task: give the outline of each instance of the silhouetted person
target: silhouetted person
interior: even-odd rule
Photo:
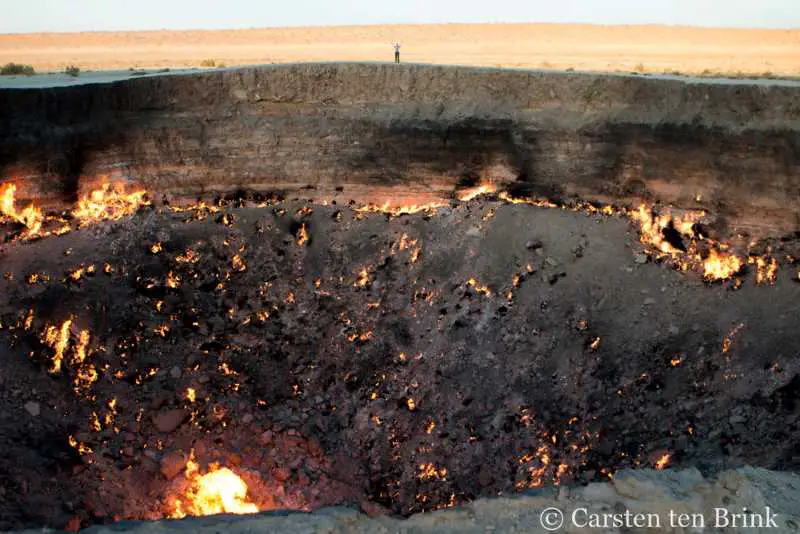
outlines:
[[[400,51],[401,45],[398,43],[394,43],[393,46],[394,49],[395,63],[400,63]]]

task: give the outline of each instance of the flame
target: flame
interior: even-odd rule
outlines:
[[[211,464],[206,474],[200,475],[199,465],[191,458],[186,465],[185,478],[190,485],[182,496],[174,500],[174,507],[170,517],[179,519],[188,516],[203,516],[219,514],[252,514],[260,512],[258,506],[247,499],[248,487],[245,481],[231,470],[225,467],[221,467],[217,464]]]
[[[149,205],[149,201],[144,198],[146,193],[143,189],[127,194],[123,184],[119,183],[113,184],[105,183],[100,188],[80,198],[77,205],[72,212],[73,218],[77,220],[80,226],[85,226],[93,222],[98,222],[104,220],[116,220],[134,213],[143,205]]]
[[[361,288],[366,288],[370,283],[369,273],[366,268],[362,268],[359,274],[359,278],[353,283],[354,287]]]
[[[466,283],[471,287],[477,292],[486,296],[491,296],[492,294],[491,290],[486,286],[481,285],[475,278],[470,278]]]
[[[59,327],[51,325],[46,328],[44,334],[43,342],[55,350],[49,371],[54,374],[61,372],[64,355],[68,345],[70,337],[70,328],[73,320],[68,319]]]
[[[777,277],[778,264],[776,258],[766,257],[748,258],[748,264],[756,264],[756,283],[759,285],[765,284],[774,285],[776,281]]]
[[[446,480],[447,470],[446,468],[437,468],[434,464],[430,463],[425,463],[418,466],[419,471],[418,478],[423,481],[433,479],[442,481]]]
[[[488,184],[483,184],[463,190],[457,194],[458,199],[463,202],[467,202],[481,195],[496,193],[497,189],[496,185],[492,183],[486,183]]]
[[[741,259],[736,256],[728,255],[718,252],[714,249],[711,249],[709,256],[703,263],[704,274],[703,276],[705,280],[710,281],[730,278],[742,269],[743,263]]]
[[[671,457],[670,453],[665,453],[656,461],[655,466],[656,470],[662,470],[669,464]]]
[[[17,211],[15,204],[16,185],[9,183],[0,185],[0,214],[13,220],[25,226],[26,230],[22,237],[28,239],[38,236],[40,232],[44,221],[44,217],[40,209],[33,204],[30,204],[22,210]]]
[[[358,213],[382,213],[395,217],[406,214],[413,214],[421,212],[432,212],[439,208],[447,206],[447,203],[440,201],[436,201],[418,205],[402,205],[392,206],[388,200],[382,205],[369,204],[353,209]]]
[[[305,223],[303,223],[297,233],[296,238],[296,243],[300,246],[306,245],[309,241],[309,235]]]
[[[666,258],[672,261],[682,271],[697,267],[702,268],[704,280],[709,281],[723,280],[731,278],[741,270],[744,262],[738,256],[725,252],[726,245],[696,235],[695,225],[707,214],[703,211],[688,212],[679,217],[671,213],[657,214],[651,208],[642,203],[637,210],[628,212],[629,217],[639,225],[640,241],[647,246],[652,254],[661,259]],[[707,256],[704,260],[697,247],[699,240],[704,240],[711,245]],[[682,249],[675,241],[666,239],[669,232],[683,243]]]
[[[247,270],[247,265],[239,254],[237,254],[232,257],[231,264],[234,271],[239,272],[243,272]]]

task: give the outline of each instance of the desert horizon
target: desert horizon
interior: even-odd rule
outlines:
[[[617,25],[538,23],[454,23],[446,24],[372,25],[284,27],[229,30],[148,30],[144,31],[0,34],[0,65],[11,62],[31,65],[39,72],[57,72],[72,64],[84,71],[151,68],[176,68],[329,61],[393,61],[391,42],[402,43],[402,62],[452,64],[497,67],[622,72],[745,75],[792,77],[800,75],[800,59],[796,53],[800,42],[800,29],[752,29],[657,25]]]

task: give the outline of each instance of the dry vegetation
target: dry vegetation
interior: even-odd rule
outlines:
[[[534,24],[428,25],[256,29],[231,31],[167,31],[145,32],[0,35],[0,64],[13,61],[31,64],[39,71],[59,71],[66,65],[77,65],[84,69],[169,68],[316,61],[389,61],[393,60],[391,43],[396,40],[403,44],[402,59],[409,62],[476,65],[502,67],[615,71],[647,74],[678,73],[711,76],[721,75],[770,77],[791,77],[800,75],[800,30],[769,30],[723,29],[652,26],[610,26]]]

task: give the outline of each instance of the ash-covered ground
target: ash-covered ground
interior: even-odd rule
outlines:
[[[0,529],[39,526],[74,528],[126,518],[156,518],[174,515],[188,459],[230,467],[248,483],[249,499],[262,510],[285,508],[308,510],[339,503],[356,505],[371,513],[406,514],[541,486],[606,479],[621,468],[695,466],[709,472],[742,464],[792,470],[798,466],[800,434],[795,404],[800,386],[799,287],[794,267],[782,266],[773,285],[756,285],[752,272],[736,291],[732,282],[706,284],[698,277],[644,259],[636,230],[627,219],[483,199],[400,217],[300,202],[233,203],[217,211],[144,208],[133,217],[27,243],[12,240],[0,246],[0,407]]]

